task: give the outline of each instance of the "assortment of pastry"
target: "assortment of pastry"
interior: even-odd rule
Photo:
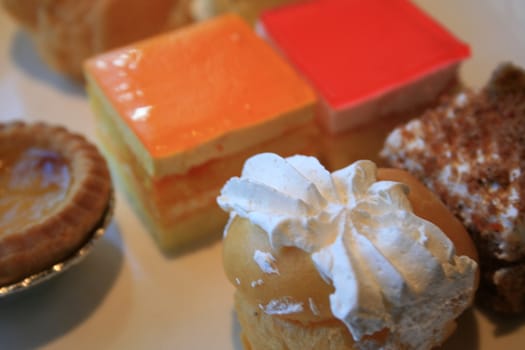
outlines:
[[[68,257],[88,241],[107,211],[113,189],[106,159],[118,184],[165,254],[177,253],[223,235],[223,264],[228,280],[235,286],[235,308],[245,349],[431,349],[442,344],[454,332],[456,319],[476,300],[504,314],[525,312],[525,206],[521,200],[525,187],[525,71],[509,63],[498,67],[485,87],[479,91],[458,87],[458,65],[471,54],[468,46],[407,0],[329,0],[303,1],[155,0],[144,10],[142,1],[2,1],[5,8],[32,33],[43,57],[58,70],[85,81],[95,120],[96,132],[105,156],[83,137],[56,126],[15,122],[0,125],[0,287],[17,282]]]

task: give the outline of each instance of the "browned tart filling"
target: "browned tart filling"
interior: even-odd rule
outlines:
[[[382,152],[389,165],[404,168],[415,174],[434,190],[464,224],[474,239],[480,255],[480,265],[482,277],[478,300],[498,311],[516,313],[525,311],[525,71],[511,64],[503,64],[496,69],[490,81],[480,92],[464,91],[451,98],[438,108],[428,111],[422,116],[394,130],[388,137]]]
[[[49,126],[42,123],[28,124],[20,122],[0,123],[0,286],[16,282],[32,274],[39,272],[68,257],[87,241],[106,210],[111,193],[111,181],[108,169],[105,161],[96,148],[83,137],[69,132],[61,127]]]

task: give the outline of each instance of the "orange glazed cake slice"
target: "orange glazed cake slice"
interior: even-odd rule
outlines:
[[[301,152],[314,153],[310,145],[314,144],[316,130],[313,121],[316,98],[310,87],[264,41],[257,37],[248,24],[235,15],[225,15],[220,17],[146,40],[94,57],[86,62],[85,69],[88,89],[97,118],[97,128],[113,166],[139,212],[153,232],[164,250],[169,251],[177,250],[198,238],[207,237],[219,231],[226,219],[213,202],[224,181],[240,170],[245,158],[255,153],[270,149],[275,152],[286,154]]]

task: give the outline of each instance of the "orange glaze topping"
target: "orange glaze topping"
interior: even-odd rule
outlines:
[[[218,139],[233,131],[262,124],[287,112],[315,103],[315,95],[307,84],[264,41],[257,37],[250,27],[235,15],[226,15],[218,18],[159,36],[93,58],[86,63],[86,74],[91,78],[130,128],[154,158],[164,157],[187,150],[209,141]]]

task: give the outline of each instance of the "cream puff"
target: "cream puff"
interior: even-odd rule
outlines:
[[[359,161],[330,174],[314,157],[300,156],[282,158],[275,154],[263,153],[246,160],[241,177],[234,177],[225,184],[217,203],[231,215],[224,232],[223,249],[224,266],[227,277],[236,288],[235,307],[242,330],[243,343],[246,349],[344,349],[359,348],[430,349],[443,343],[454,329],[456,318],[470,305],[477,286],[477,253],[465,229],[433,194],[407,172],[390,169],[378,169],[372,161]]]

